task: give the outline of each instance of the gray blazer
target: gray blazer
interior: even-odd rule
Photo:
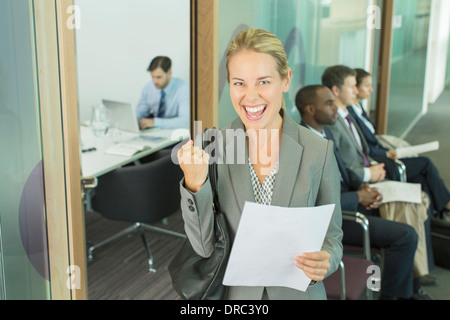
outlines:
[[[330,267],[327,276],[335,272],[342,257],[342,239],[343,235],[341,227],[342,222],[340,202],[340,182],[339,173],[333,150],[332,142],[323,139],[297,124],[285,114],[280,149],[279,168],[274,185],[272,205],[283,207],[311,207],[336,203],[336,207],[322,248],[331,254]],[[225,129],[237,130],[245,142],[244,126],[239,118],[226,128],[221,130],[224,138],[224,146],[223,155],[225,160],[233,150],[234,154],[234,161],[229,159],[227,164],[218,164],[218,191],[221,208],[226,216],[230,229],[232,241],[235,236],[245,201],[255,202],[250,176],[247,149],[245,144],[245,159],[238,159],[237,143],[233,143],[233,139],[227,139]],[[211,186],[208,180],[199,192],[194,194],[184,188],[184,179],[180,183],[182,216],[185,222],[185,231],[191,243],[198,254],[204,257],[208,257],[212,254],[213,246],[213,229],[212,196]],[[271,300],[312,299],[316,300],[326,299],[326,293],[322,282],[318,282],[305,292],[283,287],[266,287],[267,293]],[[234,300],[258,300],[263,298],[264,287],[231,287],[227,299]]]
[[[359,147],[349,128],[345,122],[346,120],[339,115],[336,124],[328,127],[333,134],[335,143],[339,153],[344,161],[347,167],[353,171],[360,179],[362,182],[364,175],[364,170],[365,166],[363,157],[359,151]],[[369,155],[370,153],[369,146],[362,133],[355,121],[353,121],[354,125],[353,127],[359,135],[363,149],[370,162],[374,161]]]

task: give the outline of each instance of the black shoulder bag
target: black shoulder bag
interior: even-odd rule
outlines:
[[[173,287],[182,299],[187,300],[220,300],[226,298],[227,291],[227,287],[222,284],[228,259],[230,252],[230,242],[228,228],[225,217],[221,211],[216,188],[218,176],[216,160],[209,164],[209,178],[213,194],[214,229],[215,235],[215,246],[212,255],[208,258],[203,258],[196,253],[187,239],[169,265],[168,270],[172,280]],[[205,139],[203,139],[203,150],[206,146]]]

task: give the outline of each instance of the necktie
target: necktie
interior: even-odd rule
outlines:
[[[356,141],[357,141],[353,127],[352,119],[351,118],[349,114],[346,118],[349,124],[350,130],[355,140]],[[362,148],[363,147],[359,148],[359,151],[362,156],[364,160],[364,164],[366,167],[370,167],[370,163]]]
[[[158,118],[163,118],[165,114],[165,92],[163,91],[161,91],[161,98],[159,106],[158,114]]]

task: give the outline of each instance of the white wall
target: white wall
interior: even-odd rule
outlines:
[[[80,121],[87,121],[90,117],[91,106],[100,103],[103,98],[127,102],[137,105],[142,87],[151,80],[150,75],[146,70],[151,60],[158,55],[166,55],[172,59],[173,76],[180,78],[189,83],[190,45],[190,4],[188,0],[75,0],[74,4],[78,6],[81,15],[80,27],[76,32],[77,74]]]
[[[448,53],[448,46],[450,38],[450,21],[448,18],[450,15],[450,0],[433,0],[432,4],[430,26],[427,63],[426,88],[426,98],[425,109],[428,103],[432,104],[437,100],[444,90],[446,79],[446,68]]]

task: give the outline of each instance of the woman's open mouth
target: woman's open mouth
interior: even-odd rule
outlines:
[[[259,105],[257,106],[243,106],[246,116],[250,121],[256,121],[260,120],[263,116],[267,108],[267,105]]]

